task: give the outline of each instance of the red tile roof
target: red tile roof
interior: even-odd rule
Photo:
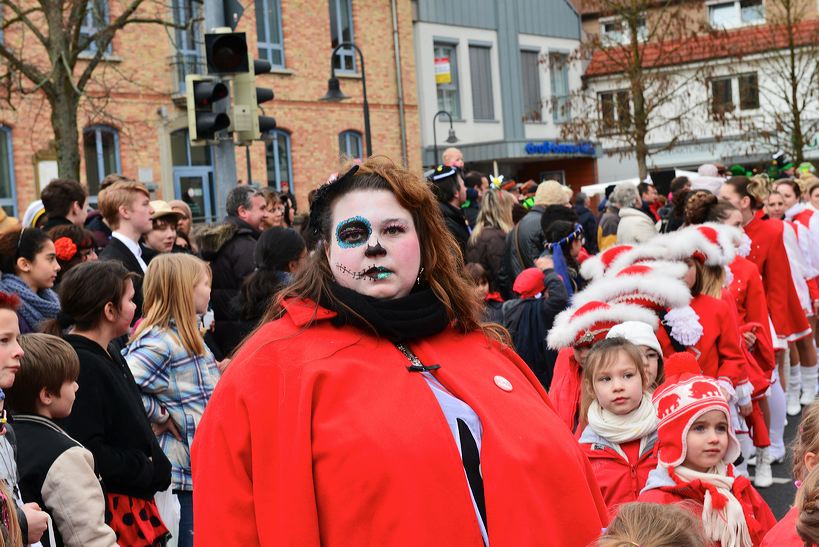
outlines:
[[[729,57],[738,57],[775,50],[780,50],[788,47],[788,37],[785,31],[785,25],[774,25],[768,24],[727,31],[717,31],[683,40],[647,43],[642,45],[643,68],[652,68],[671,66]],[[624,72],[629,65],[627,61],[630,53],[626,47],[609,49],[605,51],[597,50],[593,53],[591,61],[585,72],[585,77],[596,77]],[[812,19],[795,24],[794,42],[798,46],[819,46],[819,19]]]

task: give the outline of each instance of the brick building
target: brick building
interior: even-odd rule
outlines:
[[[308,192],[336,169],[340,155],[360,156],[365,149],[360,64],[350,51],[341,51],[336,62],[343,92],[352,98],[339,104],[318,101],[327,91],[332,48],[340,41],[353,41],[361,48],[365,61],[374,154],[385,154],[400,163],[404,157],[411,168],[421,169],[411,5],[406,1],[376,0],[256,0],[247,5],[236,30],[247,33],[250,49],[273,63],[273,73],[259,77],[257,86],[273,88],[277,98],[262,105],[266,115],[275,116],[278,128],[251,147],[252,182],[278,187],[287,182],[304,211]],[[105,100],[82,100],[79,115],[81,179],[94,197],[100,181],[107,173],[118,172],[154,186],[156,196],[165,199],[187,198],[204,219],[214,219],[217,213],[210,148],[188,146],[184,88],[184,74],[204,71],[202,24],[193,24],[185,30],[134,24],[117,33],[88,93]],[[56,153],[48,103],[40,93],[12,95],[13,108],[0,104],[0,205],[19,217],[48,181],[56,175]],[[178,22],[201,21],[202,4],[194,0],[174,0],[144,8],[163,12],[140,14]],[[10,48],[27,40],[19,25],[10,25],[1,37]],[[245,150],[237,147],[237,178],[246,182]],[[107,15],[115,18],[122,8],[120,0],[108,0]],[[403,109],[399,107],[399,80],[402,85]],[[397,78],[396,66],[401,66],[401,79]],[[401,128],[405,127],[403,150]]]

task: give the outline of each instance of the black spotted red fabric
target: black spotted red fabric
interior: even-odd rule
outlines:
[[[107,493],[106,523],[115,531],[118,545],[125,547],[155,547],[164,546],[171,535],[161,518],[155,502],[121,494]]]

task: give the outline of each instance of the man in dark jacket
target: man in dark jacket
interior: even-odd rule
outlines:
[[[512,297],[512,285],[516,277],[525,269],[534,267],[534,260],[542,253],[544,240],[541,225],[541,218],[547,206],[554,205],[569,207],[569,194],[565,186],[554,180],[549,180],[539,184],[535,194],[533,207],[507,236],[505,256],[501,266],[499,277],[500,285],[499,289],[504,299]]]
[[[462,255],[465,255],[466,248],[470,233],[466,218],[461,208],[466,199],[466,187],[458,167],[440,165],[426,174],[428,180],[432,185],[433,190],[438,200],[439,207],[446,225],[458,244]]]
[[[480,172],[472,171],[465,174],[463,178],[466,189],[466,200],[461,207],[464,214],[470,227],[474,229],[478,214],[480,212],[481,200],[483,194],[488,188],[489,183],[487,177]]]
[[[230,302],[238,295],[245,278],[253,272],[255,267],[254,256],[256,242],[261,232],[261,224],[266,212],[266,201],[264,195],[256,189],[247,185],[234,187],[228,195],[226,206],[227,216],[224,221],[225,230],[229,233],[223,244],[210,256],[202,256],[211,261],[212,279],[211,301],[215,322],[214,337],[224,355],[228,355],[234,348],[228,341],[233,322],[239,320]]]
[[[575,200],[574,211],[577,213],[578,221],[581,225],[586,236],[584,246],[587,252],[592,255],[598,253],[597,240],[597,220],[589,209],[590,200],[586,194],[582,192],[578,192],[575,196]]]

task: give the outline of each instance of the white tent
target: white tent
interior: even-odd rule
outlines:
[[[632,178],[609,182],[590,185],[581,187],[580,191],[590,197],[596,195],[602,195],[605,193],[605,189],[609,186],[627,182],[636,185],[640,183],[639,177]]]

